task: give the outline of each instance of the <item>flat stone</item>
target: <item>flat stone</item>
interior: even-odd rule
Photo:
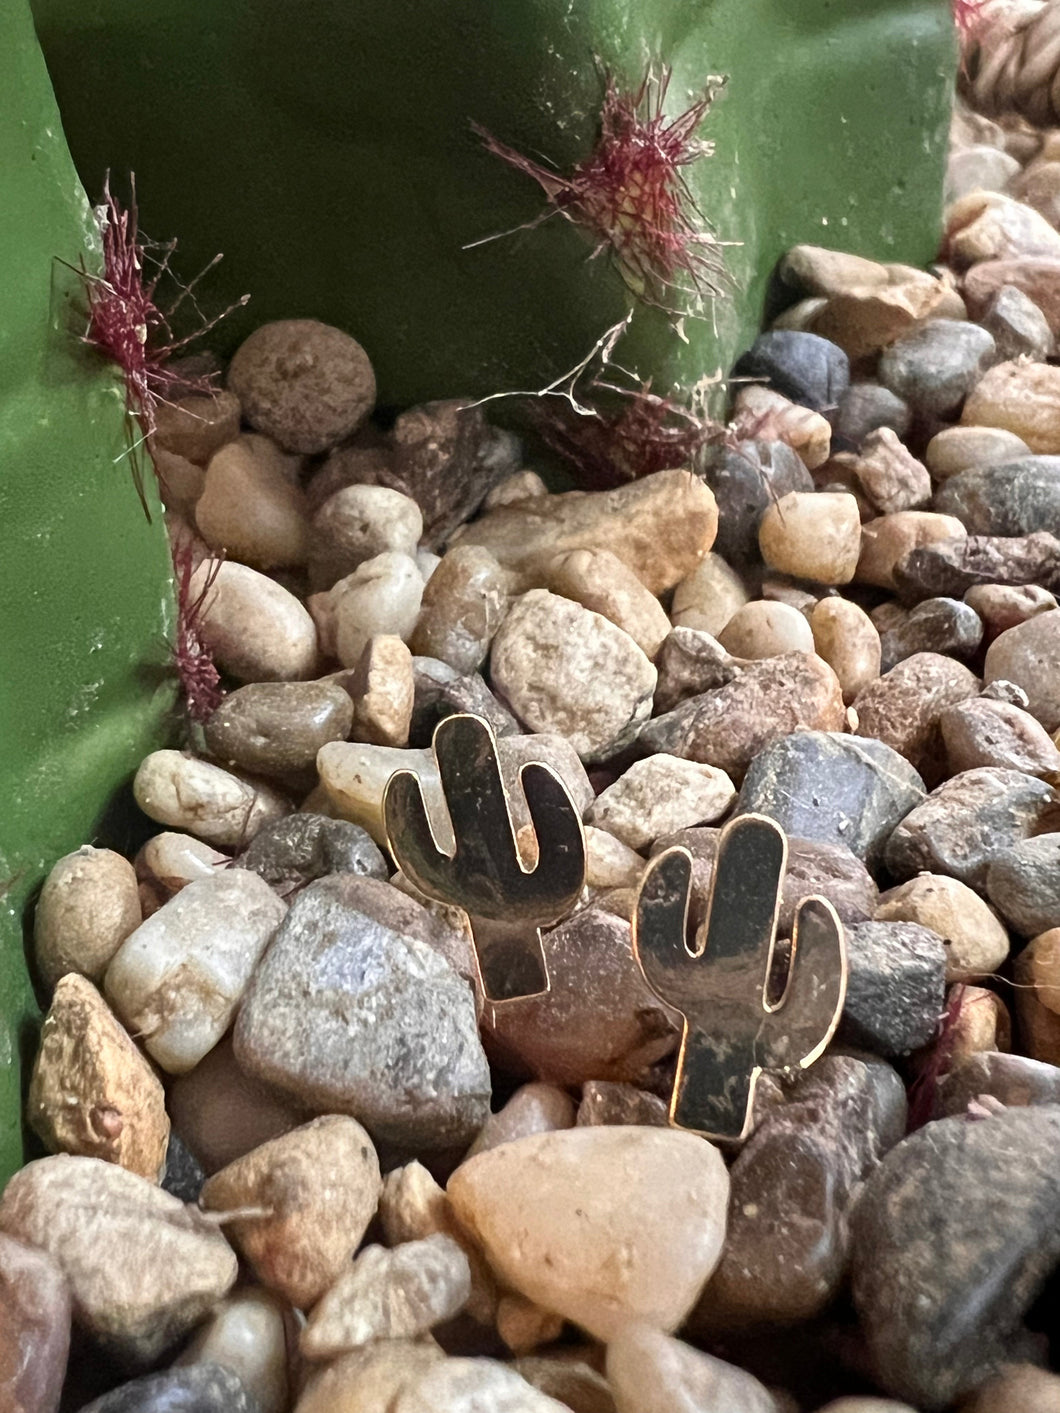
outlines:
[[[946,952],[941,936],[913,922],[866,922],[847,927],[848,981],[846,1000],[838,1034],[844,1041],[888,1058],[905,1055],[928,1043],[935,1034],[944,1007]]]
[[[733,680],[719,688],[687,700],[647,724],[640,733],[639,744],[645,751],[664,752],[721,768],[738,784],[754,757],[767,746],[801,728],[818,731],[841,731],[846,723],[841,688],[833,670],[816,655],[792,653],[750,664]]]
[[[737,814],[756,813],[775,819],[788,834],[804,839],[842,845],[872,865],[878,862],[885,842],[899,821],[924,799],[923,780],[906,760],[883,742],[830,732],[800,731],[767,747],[752,762],[742,785]]]
[[[489,1409],[491,1413],[567,1413],[566,1407],[532,1387],[508,1365],[490,1359],[451,1358],[430,1366],[417,1378],[403,1387],[392,1406],[392,1413],[477,1413],[481,1409]]]
[[[984,766],[957,774],[936,789],[897,826],[885,849],[885,862],[891,873],[901,881],[923,871],[947,874],[980,891],[985,889],[989,863],[1007,847],[1038,832],[1040,823],[1048,810],[1056,808],[1058,793],[1042,781],[1017,771]]]
[[[947,1407],[955,1397],[976,1387],[1006,1359],[1023,1314],[1055,1264],[1060,1246],[1060,1181],[1054,1157],[1060,1137],[1060,1107],[1012,1109],[975,1123],[954,1117],[933,1122],[898,1145],[868,1179],[853,1218],[853,1294],[874,1372],[886,1391],[930,1411]]]
[[[412,660],[413,678],[413,707],[409,730],[409,742],[416,747],[429,746],[436,726],[446,716],[459,713],[469,713],[481,716],[488,722],[497,737],[521,734],[521,728],[512,713],[496,698],[479,674],[458,675],[447,665],[435,659],[414,656]]]
[[[691,573],[713,544],[719,519],[713,492],[701,481],[681,469],[657,472],[613,491],[597,493],[570,492],[538,498],[489,512],[462,532],[458,543],[483,545],[503,564],[516,571],[532,573],[534,562],[573,549],[605,549],[617,555],[653,594],[662,594]]]
[[[1016,770],[1048,779],[1060,771],[1060,752],[1039,722],[1027,712],[1008,702],[981,697],[959,703],[945,711],[939,719],[951,774],[987,765]]]
[[[858,735],[879,739],[906,759],[930,786],[942,778],[944,757],[939,719],[944,710],[955,703],[977,695],[981,683],[970,670],[954,660],[933,652],[920,652],[902,661],[861,692],[853,704],[858,717]]]
[[[141,923],[141,911],[135,870],[125,858],[115,852],[86,845],[60,859],[50,871],[38,898],[34,920],[34,956],[41,977],[50,988],[69,971],[79,973],[94,981],[100,980],[109,962],[126,937]]]
[[[685,699],[724,685],[739,673],[740,667],[715,638],[705,631],[689,627],[674,627],[662,644],[655,660],[658,678],[654,701],[655,714],[661,714],[671,710]]]
[[[196,1210],[123,1168],[92,1158],[61,1155],[32,1161],[9,1181],[0,1200],[0,1231],[48,1252],[60,1266],[71,1288],[75,1321],[109,1348],[140,1363],[151,1363],[191,1329],[236,1282],[237,1258],[222,1233]],[[120,1253],[120,1260],[106,1259],[105,1253]]]
[[[958,599],[942,596],[926,599],[913,607],[901,624],[881,634],[881,665],[885,674],[899,663],[921,653],[951,656],[966,660],[974,656],[982,641],[985,626],[980,617],[970,605]]]
[[[202,643],[221,669],[242,682],[307,679],[315,674],[318,657],[317,628],[310,614],[295,595],[265,574],[232,560],[206,560],[193,572],[189,590],[192,601],[204,595],[200,619]]]
[[[105,992],[119,1017],[143,1042],[150,1055],[171,1075],[192,1069],[222,1037],[232,1021],[253,972],[285,914],[285,905],[260,877],[250,872],[227,870],[189,884],[129,937],[111,962],[105,978]]]
[[[1045,833],[1033,838],[1020,840],[991,860],[986,878],[986,890],[991,902],[1006,921],[1016,932],[1026,937],[1034,937],[1060,927],[1060,833]]]
[[[915,923],[934,932],[940,937],[947,952],[946,983],[963,982],[995,972],[1009,955],[1009,939],[1006,929],[988,905],[969,887],[955,878],[925,872],[881,895],[874,917],[874,921]]]
[[[876,1059],[826,1053],[808,1072],[800,1073],[780,1104],[759,1122],[730,1169],[731,1190],[727,1238],[720,1263],[705,1288],[690,1324],[696,1334],[812,1319],[828,1306],[840,1289],[846,1270],[849,1247],[848,1211],[859,1185],[906,1130],[905,1086],[890,1065]]]
[[[396,490],[376,484],[353,484],[337,490],[320,505],[313,518],[309,567],[311,588],[327,589],[356,570],[362,563],[388,552],[414,556],[423,532],[423,518],[416,501]]]
[[[608,831],[634,850],[645,850],[661,835],[704,823],[712,823],[724,816],[737,795],[732,783],[724,771],[665,754],[657,754],[632,764],[624,774],[597,797],[588,817],[593,824]]]
[[[80,1413],[258,1413],[258,1405],[235,1372],[226,1366],[211,1363],[171,1369],[141,1377],[124,1384],[86,1405]]]
[[[860,381],[852,384],[840,399],[834,425],[834,440],[843,448],[856,451],[870,434],[883,428],[888,428],[901,438],[908,434],[912,421],[912,410],[905,401],[877,382]]]
[[[656,1095],[628,1084],[607,1081],[591,1080],[582,1087],[582,1096],[577,1113],[577,1126],[620,1125],[668,1127],[668,1105]]]
[[[987,330],[973,323],[948,319],[928,319],[883,350],[877,374],[881,383],[921,413],[944,417],[956,410],[996,356],[994,339]]]
[[[652,1128],[586,1127],[524,1138],[471,1159],[456,1169],[446,1188],[457,1216],[482,1244],[492,1267],[507,1285],[607,1342],[632,1321],[645,1320],[666,1331],[676,1328],[688,1313],[721,1254],[729,1183],[721,1153],[694,1135]],[[623,1251],[622,1265],[615,1267],[615,1249]]]
[[[249,1413],[285,1413],[289,1406],[288,1363],[286,1331],[287,1307],[278,1297],[259,1287],[244,1287],[219,1303],[176,1362],[177,1366],[222,1365],[237,1375],[252,1403]],[[179,1413],[199,1413],[197,1407],[192,1410],[179,1409]]]
[[[476,672],[483,664],[494,636],[508,608],[511,577],[488,550],[479,546],[457,544],[441,561],[425,589],[420,614],[409,641],[412,653],[444,661],[462,675]]]
[[[1001,679],[1015,683],[1026,692],[1029,701],[1027,708],[1047,732],[1053,733],[1060,729],[1060,675],[1055,668],[1060,656],[1060,609],[1039,614],[1026,622],[1003,633],[988,648],[983,674],[988,683]]]
[[[246,845],[261,827],[289,813],[292,805],[281,795],[265,783],[248,781],[209,762],[181,752],[167,749],[152,752],[143,759],[133,782],[133,794],[139,807],[152,819],[171,828],[185,831],[208,843],[225,847]]]
[[[719,640],[722,647],[736,658],[744,661],[757,660],[795,651],[810,653],[814,652],[814,638],[806,614],[792,604],[763,597],[752,601],[737,610],[721,632]]]
[[[966,531],[962,522],[951,516],[944,516],[933,512],[912,510],[895,512],[868,522],[861,529],[861,551],[854,577],[857,582],[895,591],[896,586],[895,569],[911,555],[937,543],[965,538]]]
[[[878,513],[887,514],[926,506],[931,497],[931,479],[926,467],[908,452],[895,432],[886,427],[870,434],[863,440],[853,468],[861,490]]]
[[[892,343],[915,324],[930,317],[943,301],[946,291],[941,281],[925,281],[921,279],[902,283],[857,287],[835,293],[813,321],[812,330],[839,344],[853,360],[868,357]]]
[[[551,989],[543,996],[522,998],[485,1010],[484,1029],[500,1065],[522,1075],[528,1070],[539,1078],[560,1085],[578,1084],[590,1079],[637,1081],[652,1065],[672,1052],[678,1041],[678,1018],[647,986],[633,956],[628,922],[595,906],[577,913],[542,936]]]
[[[919,599],[934,595],[962,596],[973,586],[981,584],[1017,585],[1035,584],[1060,589],[1060,539],[1050,533],[1040,532],[1022,537],[995,537],[975,536],[911,550],[903,555],[893,567],[893,585],[906,598]]]
[[[758,526],[762,515],[773,501],[793,491],[812,492],[814,482],[800,457],[784,441],[742,441],[735,449],[721,448],[707,464],[704,475],[716,498],[719,516],[718,532],[713,552],[734,564],[742,564],[758,558]]]
[[[521,1086],[500,1110],[490,1115],[466,1154],[466,1158],[533,1133],[548,1132],[575,1126],[575,1103],[565,1091],[554,1085],[534,1082]]]
[[[298,1341],[302,1355],[311,1360],[329,1360],[378,1339],[415,1338],[459,1313],[470,1295],[470,1267],[462,1248],[449,1236],[438,1234],[388,1250],[376,1244],[365,1247],[316,1304]]]
[[[795,492],[780,497],[765,510],[759,523],[758,540],[763,559],[772,568],[793,576],[831,585],[846,584],[853,578],[859,562],[861,529],[861,518],[856,498],[844,492]]]
[[[950,477],[935,496],[935,510],[958,517],[972,534],[1013,537],[1054,529],[1060,520],[1060,456],[1031,456],[1021,460],[988,467],[973,468]]]
[[[627,633],[649,659],[653,659],[671,628],[670,621],[659,601],[624,562],[607,549],[567,551],[547,563],[545,570],[546,587],[553,593],[574,601],[605,618]]]
[[[649,716],[658,675],[646,656],[629,635],[601,616],[545,590],[531,590],[514,602],[492,644],[491,681],[519,719],[532,731],[557,733],[567,737],[584,760],[606,758],[631,740],[641,722]]]
[[[333,740],[343,740],[349,735],[353,720],[353,702],[339,686],[325,681],[309,682],[271,682],[250,684],[228,694],[203,728],[207,750],[222,765],[266,776],[279,776],[312,766],[321,747]]]
[[[474,995],[432,943],[439,926],[424,908],[378,880],[339,875],[310,884],[297,898],[251,983],[236,1025],[235,1050],[238,1063],[251,1076],[279,1087],[308,1107],[355,1115],[378,1138],[409,1147],[440,1148],[470,1143],[489,1114],[490,1076],[478,1037]]]
[[[674,591],[670,617],[675,627],[687,627],[716,636],[741,606],[748,601],[749,595],[740,578],[728,563],[718,554],[710,553],[705,556],[693,572],[680,581]]]
[[[1060,1067],[1023,1056],[991,1051],[984,1051],[972,1055],[942,1077],[938,1092],[938,1113],[940,1117],[966,1114],[969,1104],[985,1095],[996,1099],[1009,1108],[1060,1104]]]
[[[1055,350],[1055,338],[1047,320],[1041,310],[1027,294],[1013,285],[1000,287],[979,322],[994,338],[997,357],[1006,361],[1024,357],[1037,361],[1045,361]]]
[[[161,1082],[89,980],[73,973],[60,979],[43,1024],[27,1100],[27,1118],[49,1152],[63,1151],[113,1162],[152,1181],[158,1181],[164,1165],[170,1128]]]
[[[1018,360],[999,364],[985,374],[965,403],[962,418],[963,424],[997,427],[1013,432],[1025,442],[1033,453],[1047,455],[1060,453],[1060,369],[1045,363],[1031,363]]]
[[[1030,453],[1024,441],[1012,433],[1001,429],[969,426],[946,427],[935,435],[927,445],[924,460],[934,479],[941,481],[968,469],[997,465],[1017,460]]]
[[[778,1403],[766,1387],[745,1370],[642,1324],[623,1329],[608,1346],[606,1366],[608,1379],[614,1393],[616,1413],[673,1413],[674,1409],[705,1411],[725,1409],[727,1413],[780,1413]]]
[[[71,1313],[69,1288],[59,1266],[44,1252],[6,1235],[0,1235],[0,1405],[14,1413],[57,1413],[66,1370],[70,1338]]]
[[[790,248],[782,258],[778,267],[778,275],[784,283],[808,294],[828,297],[854,289],[886,286],[889,282],[888,272],[883,264],[849,253],[807,244],[799,244]]]
[[[1036,585],[981,584],[972,586],[964,595],[965,600],[983,620],[987,644],[1002,632],[1025,622],[1040,613],[1049,611],[1059,606],[1055,595]]]

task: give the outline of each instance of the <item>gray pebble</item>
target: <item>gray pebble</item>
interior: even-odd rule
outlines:
[[[1014,537],[1040,532],[1055,532],[1060,522],[1060,456],[1043,455],[1030,457],[996,466],[971,468],[948,479],[935,496],[933,510],[952,515],[963,522],[971,535]]]
[[[366,830],[350,822],[312,813],[296,813],[262,828],[244,853],[235,860],[233,866],[254,871],[282,895],[286,896],[319,878],[332,874],[349,874],[386,880],[388,876],[387,861]]]
[[[927,652],[950,655],[966,660],[972,657],[982,641],[984,630],[982,620],[972,607],[960,600],[947,597],[928,598],[916,605],[899,625],[881,634],[881,670],[885,673],[900,662],[918,653]]]
[[[888,428],[904,439],[912,424],[912,412],[906,401],[878,383],[872,382],[858,382],[851,385],[840,401],[833,429],[835,442],[844,450],[858,450],[867,436],[882,428]]]
[[[986,330],[973,323],[947,319],[931,319],[918,325],[884,351],[881,357],[877,375],[881,383],[920,412],[944,417],[956,410],[986,369],[995,359],[994,339]]]
[[[740,666],[715,638],[705,631],[679,625],[673,629],[663,642],[655,659],[658,677],[653,709],[657,715],[669,711],[688,698],[721,687],[738,675]]]
[[[215,1364],[194,1364],[147,1375],[124,1384],[83,1407],[80,1413],[258,1413],[259,1404],[247,1391],[236,1374],[227,1367]]]
[[[915,600],[937,595],[962,596],[973,586],[982,584],[1019,585],[1033,584],[1048,589],[1060,589],[1060,539],[1047,531],[1024,536],[969,536],[911,550],[899,560],[893,572],[896,588],[904,599]]]
[[[838,1034],[841,1040],[888,1058],[904,1055],[928,1043],[936,1034],[945,999],[946,950],[942,938],[927,928],[908,922],[864,922],[847,928],[848,983],[846,1000]]]
[[[749,350],[739,358],[733,370],[733,377],[761,380],[794,402],[817,411],[835,407],[849,386],[850,366],[847,354],[834,343],[813,333],[793,330],[774,330],[759,335]]]
[[[1020,934],[1032,938],[1060,926],[1060,833],[1046,833],[1019,842],[994,859],[989,866],[986,882],[987,895],[1007,923]]]
[[[797,454],[783,442],[747,442],[735,449],[722,447],[714,461],[704,472],[704,479],[716,498],[718,509],[718,533],[712,551],[733,564],[759,560],[758,527],[763,512],[776,500],[793,491],[813,491],[814,484],[809,472]]]
[[[417,747],[430,746],[435,728],[440,720],[452,714],[469,713],[481,716],[488,722],[497,737],[522,734],[515,716],[493,694],[482,677],[477,673],[462,675],[438,659],[413,656],[414,701],[410,729],[410,745]]]
[[[205,725],[204,734],[208,750],[220,764],[273,778],[314,766],[317,753],[326,743],[347,738],[353,723],[353,703],[342,687],[327,681],[304,682],[256,682],[229,693]]]
[[[1000,288],[979,322],[994,338],[998,361],[1007,361],[1026,356],[1035,361],[1045,361],[1054,351],[1054,338],[1048,321],[1042,311],[1025,292],[1012,285],[1005,285]]]
[[[981,1096],[991,1096],[1010,1108],[1060,1103],[1060,1067],[1021,1055],[990,1051],[981,1051],[972,1055],[943,1077],[938,1088],[937,1110],[940,1117],[966,1114],[969,1105]]]
[[[1003,679],[998,679],[985,685],[979,696],[985,700],[994,700],[1010,704],[1026,712],[1029,703],[1029,697],[1025,690],[1017,684]]]
[[[199,1161],[176,1132],[171,1132],[166,1152],[164,1176],[161,1183],[162,1189],[186,1203],[197,1202],[206,1175]]]

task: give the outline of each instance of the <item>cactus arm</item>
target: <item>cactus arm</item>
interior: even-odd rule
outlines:
[[[540,923],[552,921],[564,915],[577,901],[584,885],[586,865],[584,831],[576,808],[564,783],[550,766],[538,762],[530,762],[521,767],[520,782],[538,843],[538,860],[534,873],[537,910],[533,919]]]
[[[842,925],[833,906],[825,899],[814,896],[801,900],[796,914],[790,968],[783,996],[770,1010],[760,1038],[759,1062],[767,1069],[806,1067],[822,1054],[838,1026],[845,998],[847,979],[846,945]]]
[[[383,811],[388,848],[395,861],[412,883],[430,897],[445,898],[452,889],[452,859],[439,848],[427,812],[419,779],[413,771],[400,770],[389,778],[384,792]]]
[[[456,890],[468,911],[492,917],[503,917],[520,896],[523,876],[505,790],[500,771],[494,734],[483,718],[459,713],[440,722],[434,732],[433,747],[457,844],[453,858]]]
[[[649,987],[664,1001],[684,1013],[691,1007],[698,962],[687,947],[686,934],[691,892],[692,862],[690,853],[682,847],[674,847],[665,851],[650,863],[643,877],[632,921],[632,944],[635,957]]]

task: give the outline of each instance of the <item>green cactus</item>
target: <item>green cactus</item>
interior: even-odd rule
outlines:
[[[422,892],[435,899],[463,907],[471,916],[483,989],[488,1001],[499,1002],[545,992],[550,984],[538,927],[558,920],[576,903],[585,881],[584,837],[579,815],[563,782],[549,765],[530,761],[521,767],[519,779],[538,844],[537,866],[528,871],[520,856],[493,732],[481,717],[461,714],[443,719],[434,732],[433,747],[456,843],[452,856],[439,849],[426,811],[420,781],[412,771],[398,771],[388,782],[384,799],[384,815],[390,851],[403,872]]]
[[[803,898],[797,910],[787,979],[781,999],[773,1004],[766,997],[776,941],[776,922],[787,851],[785,834],[773,820],[748,814],[731,821],[721,833],[706,923],[697,934],[694,951],[686,943],[691,896],[692,858],[685,848],[671,848],[651,862],[643,878],[634,915],[634,951],[647,983],[662,1000],[682,1013],[685,1023],[671,1106],[671,1122],[716,1139],[740,1140],[749,1129],[756,1079],[761,1070],[787,1070],[807,1066],[822,1053],[837,1026],[846,992],[846,951],[842,927],[832,905],[820,897]]]

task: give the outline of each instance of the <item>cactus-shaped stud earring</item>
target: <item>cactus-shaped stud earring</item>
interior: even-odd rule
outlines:
[[[642,880],[634,916],[633,943],[637,961],[650,988],[685,1018],[670,1113],[671,1123],[714,1139],[739,1140],[750,1127],[755,1084],[760,1071],[805,1068],[823,1053],[838,1024],[846,993],[847,965],[843,928],[831,903],[817,896],[802,899],[797,909],[786,982],[780,999],[772,1003],[767,994],[776,940],[776,925],[787,852],[786,836],[774,820],[751,814],[731,821],[721,833],[706,921],[691,949],[687,943],[693,862],[687,849],[672,847],[651,862]]]
[[[556,922],[574,906],[585,882],[585,845],[580,816],[563,782],[548,764],[531,761],[522,765],[519,779],[538,844],[538,861],[532,870],[523,865],[492,731],[485,719],[462,713],[443,719],[434,731],[433,748],[455,839],[455,853],[442,852],[427,814],[420,782],[413,771],[399,771],[389,779],[384,796],[384,819],[390,851],[405,875],[428,897],[463,907],[470,915],[483,991],[488,1001],[501,1002],[546,992],[550,985],[539,927]]]

